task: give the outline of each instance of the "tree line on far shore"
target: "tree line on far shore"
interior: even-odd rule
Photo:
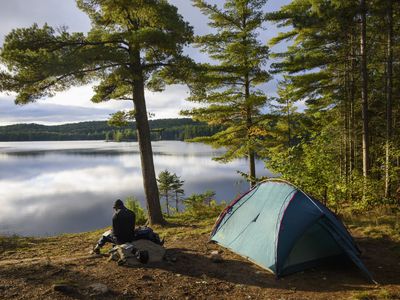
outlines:
[[[137,141],[136,126],[135,122],[131,122],[126,126],[119,127],[109,125],[107,121],[91,121],[89,122],[83,122],[59,125],[50,126],[35,124],[19,124],[4,126],[0,126],[0,141],[46,141],[89,140],[124,141]],[[222,129],[218,126],[210,126],[205,123],[194,121],[188,118],[178,118],[176,119],[165,119],[151,120],[149,123],[151,130],[151,137],[153,141],[160,140],[175,140],[182,141],[201,136],[210,136]]]

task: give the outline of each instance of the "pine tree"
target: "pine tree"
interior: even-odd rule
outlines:
[[[184,184],[184,181],[179,179],[181,178],[174,173],[173,175],[172,173],[173,180],[172,189],[174,194],[175,200],[175,206],[176,212],[179,212],[179,202],[181,201],[182,197],[184,194],[184,189],[182,188]]]
[[[267,61],[269,50],[258,38],[258,31],[262,29],[265,23],[265,14],[263,10],[266,0],[226,0],[222,8],[202,0],[195,0],[194,5],[210,18],[209,25],[214,29],[215,33],[197,37],[195,41],[197,46],[204,52],[208,54],[213,63],[199,65],[191,86],[191,97],[187,100],[203,104],[198,108],[182,112],[185,116],[192,116],[195,120],[204,121],[212,125],[224,125],[224,130],[209,137],[194,139],[218,147],[223,147],[227,149],[226,153],[216,159],[223,162],[228,162],[236,158],[246,157],[249,162],[249,172],[248,176],[250,183],[254,185],[256,176],[255,167],[255,160],[257,153],[261,148],[258,123],[262,121],[263,113],[267,100],[266,96],[258,87],[269,80],[270,76],[264,67]]]
[[[170,202],[170,197],[174,189],[174,185],[175,183],[173,174],[171,174],[168,170],[164,170],[159,173],[157,181],[158,181],[158,189],[161,195],[165,200],[166,206],[167,215],[170,216],[170,205],[169,200]]]
[[[291,103],[306,103],[306,108],[299,119],[302,125],[296,141],[291,145],[289,159],[283,160],[281,153],[270,151],[271,163],[296,180],[301,181],[303,177],[307,177],[302,169],[312,170],[314,165],[309,162],[310,149],[326,149],[320,155],[326,157],[327,165],[332,161],[337,163],[330,166],[329,176],[325,174],[323,182],[308,184],[308,189],[323,191],[322,184],[344,193],[343,199],[364,199],[367,206],[393,191],[394,187],[390,185],[390,181],[400,177],[395,171],[398,163],[398,151],[399,143],[393,138],[398,131],[396,125],[398,121],[394,116],[400,105],[391,99],[398,90],[394,82],[398,80],[396,76],[400,71],[393,62],[399,57],[400,51],[394,41],[398,39],[399,11],[398,3],[390,1],[369,0],[335,1],[321,0],[294,0],[289,4],[284,6],[278,11],[268,15],[269,19],[289,28],[269,42],[273,45],[285,40],[292,43],[285,52],[273,55],[281,61],[273,65],[274,71],[284,73],[285,79],[280,85],[280,102],[290,99]],[[281,143],[282,148],[282,134],[275,138],[277,144]],[[282,123],[285,117],[281,115],[276,124]],[[321,163],[321,172],[326,168]],[[318,160],[310,156],[317,164]],[[334,195],[328,190],[327,194]]]

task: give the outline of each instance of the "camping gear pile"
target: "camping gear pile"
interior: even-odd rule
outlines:
[[[335,259],[343,260],[349,258],[363,273],[368,279],[374,282],[372,276],[359,257],[361,253],[350,234],[340,220],[324,205],[288,182],[281,180],[268,180],[260,183],[244,195],[233,201],[221,214],[217,221],[211,234],[211,240],[228,249],[246,258],[260,266],[270,271],[279,277],[315,266],[324,261]]]
[[[142,264],[161,262],[165,255],[166,251],[163,245],[165,240],[160,240],[158,234],[154,232],[151,228],[147,227],[141,227],[135,230],[135,240],[129,243],[125,243],[120,245],[116,245],[109,251],[110,255],[109,260],[117,261],[118,265],[132,266],[136,266]]]

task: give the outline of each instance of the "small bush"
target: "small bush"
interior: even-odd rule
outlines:
[[[12,251],[17,250],[21,248],[25,248],[29,246],[30,242],[31,244],[33,240],[33,238],[29,238],[21,237],[17,235],[13,234],[15,235],[5,236],[0,236],[0,253],[2,253],[8,251]]]
[[[226,205],[225,201],[219,204],[212,198],[215,196],[215,192],[211,191],[206,191],[205,193],[199,194],[193,194],[189,197],[183,201],[185,205],[185,211],[181,214],[183,217],[187,217],[195,219],[204,219],[212,217],[217,217],[225,207]]]
[[[142,208],[140,202],[137,198],[133,197],[128,197],[125,201],[125,206],[130,210],[134,212],[136,216],[136,224],[139,225],[144,225],[147,221],[147,214],[145,210],[145,209]]]

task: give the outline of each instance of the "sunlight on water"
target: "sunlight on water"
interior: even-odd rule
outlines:
[[[112,215],[112,204],[115,199],[136,195],[144,204],[144,197],[138,148],[137,143],[108,143],[101,141],[77,141],[75,142],[10,142],[0,143],[0,233],[16,233],[26,235],[44,235],[85,231],[108,226]],[[177,174],[185,183],[184,188],[186,196],[210,189],[216,191],[216,196],[219,201],[224,200],[228,202],[237,195],[247,190],[248,186],[236,172],[236,170],[247,171],[247,164],[246,160],[238,160],[228,164],[220,164],[210,158],[222,152],[205,145],[172,141],[153,142],[154,158],[156,173],[166,169]],[[263,175],[270,174],[263,167],[263,162],[257,162],[257,171]]]

